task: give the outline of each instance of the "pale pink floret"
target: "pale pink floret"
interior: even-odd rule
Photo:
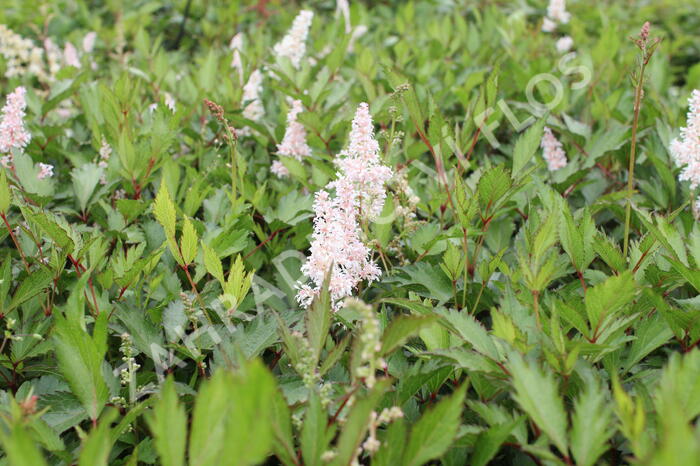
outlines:
[[[380,162],[378,144],[374,137],[374,130],[368,105],[364,103],[358,107],[353,123],[348,148],[341,153],[337,162],[339,169],[336,180],[329,183],[326,187],[335,191],[334,198],[325,189],[316,194],[314,206],[315,217],[309,258],[300,271],[312,282],[301,287],[296,298],[303,307],[307,307],[319,292],[326,275],[330,271],[329,291],[336,311],[342,306],[342,298],[350,296],[359,283],[364,280],[371,282],[379,278],[381,271],[371,259],[371,249],[361,240],[360,219],[371,219],[381,213],[386,195],[384,184],[392,175],[392,170]]]
[[[18,87],[12,93],[7,96],[6,103],[2,110],[2,120],[0,123],[0,153],[6,154],[9,159],[5,163],[11,163],[12,159],[11,149],[17,149],[22,150],[29,144],[31,137],[30,133],[26,130],[23,120],[25,113],[26,103],[25,99],[26,91],[24,87]]]
[[[676,165],[683,168],[679,176],[679,180],[684,181],[689,181],[691,189],[694,189],[700,185],[700,90],[695,89],[688,100],[689,106],[689,111],[687,117],[687,126],[680,129],[680,138],[675,139],[671,142],[670,151],[673,159]]]
[[[276,160],[272,162],[271,166],[270,171],[279,178],[284,178],[288,177],[290,173],[289,171],[280,160]]]
[[[303,57],[306,51],[306,40],[313,17],[313,12],[308,10],[301,10],[295,19],[290,29],[281,41],[274,46],[273,50],[278,57],[287,57],[295,68],[299,68]]]
[[[567,165],[567,160],[565,152],[561,143],[553,134],[550,128],[545,127],[540,146],[543,150],[543,157],[547,163],[549,171],[555,171],[564,167]]]
[[[39,163],[40,171],[37,176],[38,179],[41,180],[52,177],[54,173],[53,171],[54,169],[53,165],[41,163]]]
[[[303,111],[302,101],[298,100],[293,100],[289,111],[287,115],[287,126],[282,142],[276,146],[279,155],[291,157],[300,160],[311,155],[311,150],[306,141],[306,131],[303,125],[297,121],[297,115]]]

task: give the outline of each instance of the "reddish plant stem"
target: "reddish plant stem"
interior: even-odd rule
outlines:
[[[28,262],[24,253],[14,234],[14,233],[4,213],[0,213],[0,218],[1,216],[7,228],[9,234],[19,253],[21,257],[27,273],[30,273],[29,266]]]
[[[332,417],[328,420],[328,425],[335,423],[343,408],[345,407],[349,400],[359,388],[356,385],[352,390],[345,395],[341,404]]]
[[[264,240],[254,248],[254,249],[244,256],[244,259],[247,259],[258,250],[270,241],[276,237],[279,233],[285,229],[286,228],[281,228],[276,230],[272,233]]]

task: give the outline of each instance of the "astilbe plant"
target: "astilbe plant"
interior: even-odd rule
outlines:
[[[695,464],[700,457],[698,381],[700,377],[700,102],[697,36],[700,10],[684,0],[585,3],[556,0],[481,3],[420,0],[305,2],[250,2],[187,2],[171,7],[124,10],[118,2],[76,11],[72,2],[45,1],[32,9],[10,1],[0,26],[0,158],[0,453],[0,465],[108,464],[329,466]]]
[[[313,12],[309,10],[302,10],[296,17],[289,31],[280,42],[275,45],[273,49],[278,58],[285,58],[289,59],[293,67],[299,68],[302,60],[306,52],[306,41],[309,29],[311,25],[313,17]]]

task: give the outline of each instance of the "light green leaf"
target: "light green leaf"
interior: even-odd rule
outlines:
[[[391,321],[391,322],[384,332],[381,339],[382,343],[380,354],[386,356],[402,345],[408,338],[418,333],[423,328],[435,322],[436,318],[432,316],[399,316]]]
[[[318,361],[320,354],[329,332],[332,313],[330,295],[328,289],[328,284],[330,277],[329,273],[323,284],[320,294],[312,303],[305,315],[305,321],[308,338],[311,349],[313,351],[314,361]]]
[[[149,427],[155,438],[155,447],[158,452],[160,463],[164,466],[183,466],[185,462],[185,451],[187,432],[187,418],[184,407],[179,403],[173,377],[169,376],[162,388],[158,402],[154,406],[152,413],[147,419]]]
[[[184,217],[184,222],[181,240],[181,248],[182,258],[185,264],[188,265],[192,263],[197,255],[198,247],[198,236],[191,221],[188,217]]]
[[[571,442],[571,450],[577,465],[588,466],[593,465],[608,448],[608,441],[615,430],[611,428],[612,412],[611,403],[607,395],[607,391],[598,383],[588,379],[583,389],[574,402],[574,413],[572,419]]]
[[[53,276],[51,272],[48,269],[42,268],[30,274],[23,280],[15,292],[8,307],[7,312],[13,310],[26,301],[40,293],[51,283]]]
[[[73,184],[73,189],[81,211],[85,211],[89,203],[91,197],[101,178],[103,171],[99,166],[93,163],[88,163],[78,167],[74,168],[71,173]]]
[[[162,182],[160,188],[153,205],[153,211],[154,215],[165,231],[166,237],[174,239],[176,230],[176,214],[175,207],[171,199],[166,186]]]
[[[567,420],[562,397],[560,396],[557,382],[551,372],[543,371],[535,365],[529,365],[518,353],[513,353],[508,366],[512,376],[515,392],[513,396],[520,406],[530,417],[535,424],[547,435],[562,454],[568,454],[567,447]]]
[[[326,433],[327,423],[327,416],[318,396],[314,390],[310,395],[302,428],[300,442],[304,465],[309,466],[318,466],[322,465],[321,456],[327,448],[329,439]]]
[[[224,275],[222,263],[219,257],[213,248],[202,242],[202,246],[204,263],[205,267],[209,273],[217,279],[220,283],[223,289],[226,282],[224,278]]]
[[[464,398],[466,393],[467,384],[463,384],[451,395],[442,399],[434,406],[425,412],[412,428],[406,447],[402,464],[408,466],[419,466],[439,457],[445,453],[452,443],[459,429]]]
[[[98,347],[90,336],[74,321],[66,319],[57,312],[55,316],[56,321],[54,343],[59,369],[67,381],[72,391],[81,402],[91,419],[96,420],[108,399],[109,393],[103,377],[101,368],[104,354],[99,351]]]
[[[5,454],[9,465],[14,466],[41,466],[46,465],[44,458],[32,437],[21,421],[17,420],[8,430],[0,429],[0,444],[3,448]]]
[[[112,439],[110,433],[110,428],[111,424],[116,418],[118,413],[115,409],[110,409],[101,418],[99,423],[92,429],[87,437],[83,442],[78,465],[81,466],[107,466],[109,455],[113,445]]]
[[[542,137],[545,119],[540,119],[523,133],[518,139],[513,150],[513,160],[512,177],[515,178],[516,176],[527,164],[534,155],[540,144]]]
[[[585,298],[586,310],[589,317],[591,328],[596,328],[603,319],[618,312],[634,298],[636,291],[636,284],[630,270],[619,275],[610,277],[600,284],[588,289]]]
[[[500,358],[498,351],[491,337],[486,330],[474,317],[466,313],[453,310],[447,311],[439,311],[439,314],[443,316],[451,329],[454,333],[473,346],[474,349],[480,353],[485,355],[494,360],[499,360]]]

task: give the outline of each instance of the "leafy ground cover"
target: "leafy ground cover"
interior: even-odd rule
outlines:
[[[253,465],[698,464],[700,456],[700,197],[700,12],[690,1],[465,1],[457,0],[280,2],[5,0],[0,16],[0,157],[0,326],[0,463],[14,465],[71,464]]]

